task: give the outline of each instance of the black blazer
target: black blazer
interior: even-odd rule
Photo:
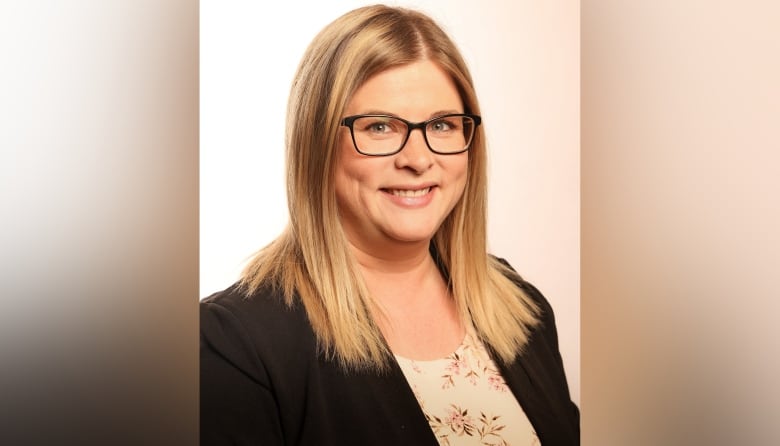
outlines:
[[[345,372],[337,363],[322,358],[317,352],[316,339],[302,306],[298,304],[289,309],[283,302],[280,294],[266,288],[247,298],[235,285],[203,300],[201,304],[200,391],[200,437],[202,446],[223,445],[315,445],[319,446],[370,445],[439,445],[413,393],[397,363],[393,361],[390,372],[381,375],[374,372]],[[544,446],[579,444],[579,410],[571,400],[559,350],[553,313],[549,304],[537,289],[525,281],[518,284],[542,309],[542,322],[532,335],[523,354],[509,366],[496,361],[507,384],[521,405]]]

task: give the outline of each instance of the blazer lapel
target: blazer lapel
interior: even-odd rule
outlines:
[[[571,443],[569,429],[565,421],[567,415],[556,410],[555,393],[552,387],[554,385],[545,374],[543,365],[538,361],[535,354],[523,354],[510,365],[506,365],[498,359],[494,359],[500,370],[508,386],[517,399],[529,420],[534,428],[543,446],[553,445],[576,444]]]

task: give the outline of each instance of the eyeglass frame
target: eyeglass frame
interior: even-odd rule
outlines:
[[[427,120],[416,123],[404,119],[397,116],[382,114],[366,114],[354,115],[343,118],[340,122],[340,126],[344,126],[349,128],[354,147],[357,152],[366,156],[391,156],[400,152],[404,149],[413,130],[420,129],[422,133],[428,149],[435,154],[444,155],[453,155],[463,153],[470,149],[477,128],[481,123],[481,116],[472,114],[462,113],[455,113],[432,117]],[[395,119],[401,121],[407,126],[407,133],[403,141],[398,149],[392,152],[379,154],[366,153],[360,150],[356,142],[353,128],[354,122],[358,119],[367,117],[386,118]],[[426,127],[430,123],[447,117],[466,117],[472,119],[474,123],[474,130],[471,139],[463,149],[455,152],[441,152],[432,148],[428,140]]]

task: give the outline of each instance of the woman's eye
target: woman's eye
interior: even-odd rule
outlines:
[[[392,120],[384,119],[372,119],[364,118],[357,122],[356,123],[356,127],[358,127],[361,132],[378,135],[396,132],[399,126]]]
[[[431,123],[430,128],[432,131],[439,132],[445,132],[452,131],[455,127],[454,123],[450,121],[441,120]]]
[[[369,124],[368,130],[375,133],[385,133],[391,130],[387,124],[388,123],[374,123],[370,125]]]

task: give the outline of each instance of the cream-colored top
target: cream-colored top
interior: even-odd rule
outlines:
[[[440,445],[456,446],[465,445],[501,445],[524,446],[541,444],[532,426],[483,345],[470,329],[463,342],[453,353],[442,359],[425,361],[396,357]]]

